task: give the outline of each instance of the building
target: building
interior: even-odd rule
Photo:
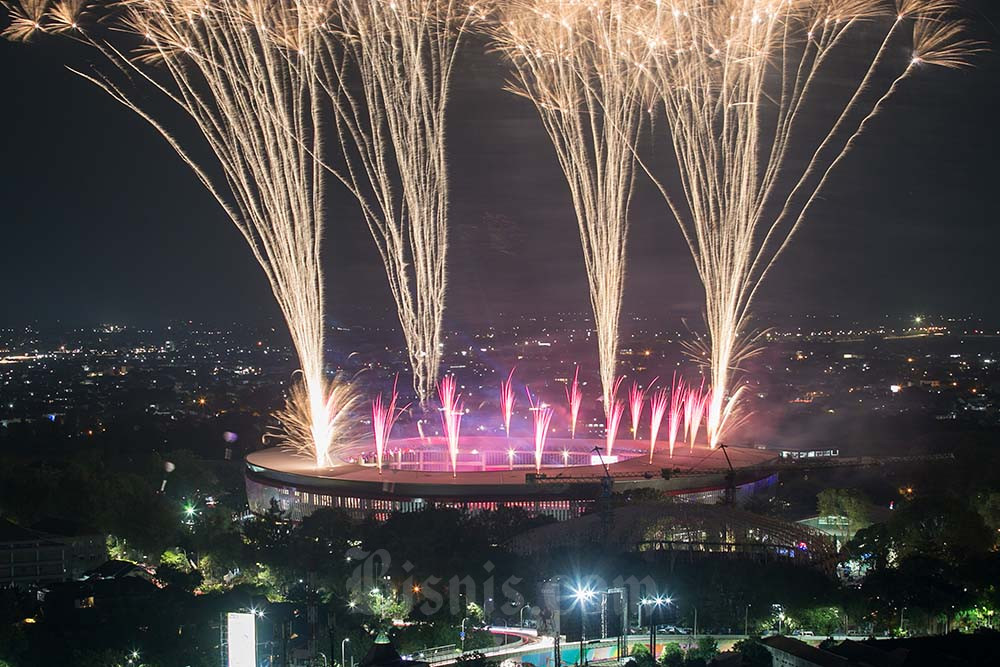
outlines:
[[[106,560],[106,542],[104,536],[92,534],[92,531],[68,530],[69,526],[62,524],[61,529],[73,534],[67,535],[55,534],[33,528],[26,528],[0,518],[0,586],[38,586],[73,579],[83,575],[84,571]],[[55,523],[44,523],[38,525],[55,530],[60,529]]]

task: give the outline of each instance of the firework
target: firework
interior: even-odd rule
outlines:
[[[705,288],[708,341],[695,350],[710,371],[707,428],[710,446],[716,446],[740,393],[732,390],[733,376],[746,358],[757,350],[756,335],[748,330],[751,302],[768,272],[804,220],[830,175],[901,82],[927,64],[953,68],[965,65],[970,53],[980,48],[965,37],[962,24],[953,18],[958,5],[954,0],[718,0],[648,0],[633,25],[636,39],[649,49],[636,68],[645,74],[665,123],[680,181],[681,198],[674,198],[663,184],[667,179],[650,173],[682,230]],[[838,82],[846,69],[842,62],[866,56],[866,65],[845,95],[823,81],[825,72],[836,69]],[[829,124],[820,130],[804,108],[819,98],[825,107],[836,105]],[[860,40],[877,37],[867,53]],[[890,82],[879,97],[878,81]]]
[[[326,383],[325,398],[321,405],[313,405],[314,396],[310,394],[305,383],[296,383],[291,386],[285,406],[276,412],[275,416],[281,424],[281,430],[267,433],[277,439],[282,446],[313,460],[318,469],[332,465],[334,452],[356,442],[360,434],[354,410],[361,398],[352,384],[339,376]],[[329,447],[317,446],[330,433]],[[321,415],[321,427],[326,430],[317,430],[316,415]]]
[[[526,391],[530,407],[533,414],[535,457],[536,472],[540,472],[545,444],[553,411],[550,407],[540,402],[536,405],[531,398],[530,390],[526,387]]]
[[[299,376],[278,416],[283,423],[285,445],[310,454],[317,466],[328,465],[330,451],[342,443],[343,411],[354,404],[342,380],[330,382],[324,372],[324,291],[320,255],[325,182],[316,54],[316,24],[325,20],[312,5],[291,0],[219,0],[210,3],[199,0],[92,0],[61,0],[51,4],[38,0],[6,2],[13,20],[3,34],[10,39],[27,40],[39,30],[67,34],[98,49],[114,65],[114,70],[81,74],[153,126],[188,165],[240,230],[266,275],[287,324],[300,365]],[[178,106],[194,124],[208,151],[188,145],[177,137],[198,136],[191,132],[173,133],[138,102],[134,81],[144,82]],[[192,157],[203,152],[214,157],[212,165],[203,165]],[[123,35],[132,51],[127,53],[113,43]]]
[[[457,386],[454,376],[444,376],[438,386],[438,394],[441,405],[441,415],[442,423],[448,445],[453,476],[457,476],[457,463],[460,425],[463,414],[463,405],[460,400],[462,395],[457,393]]]
[[[397,388],[398,374],[394,381],[390,399],[386,404],[383,399],[381,391],[372,402],[372,422],[376,449],[377,469],[381,475],[382,470],[384,449],[389,440],[390,433],[398,417],[407,409],[408,405],[398,410],[396,408],[398,396]]]
[[[506,436],[510,438],[510,423],[515,402],[515,396],[512,384],[512,377],[515,369],[513,367],[506,381],[501,381],[500,388],[500,401],[501,411],[505,429]]]
[[[654,456],[657,437],[663,418],[669,405],[669,398],[670,392],[668,388],[664,387],[657,390],[651,395],[650,402],[650,454],[649,459],[651,464]]]
[[[692,449],[695,445],[702,421],[705,415],[706,407],[711,398],[712,392],[700,388],[696,391],[690,388],[686,400],[686,404],[690,405],[689,436],[689,442]],[[710,447],[714,448],[714,443],[710,442]]]
[[[638,383],[633,382],[629,392],[628,402],[631,420],[633,437],[634,441],[638,439],[638,428],[644,404],[646,391]],[[651,386],[655,383],[658,377],[648,384]]]
[[[575,432],[583,396],[580,387],[578,379],[579,371],[578,365],[575,370],[573,381],[566,389],[566,395],[569,406],[570,413],[571,433],[571,438],[575,439]]]
[[[606,411],[611,409],[618,342],[618,330],[624,280],[628,213],[633,191],[635,162],[631,144],[637,141],[643,121],[642,72],[635,67],[633,53],[637,44],[629,28],[634,2],[619,0],[584,2],[577,0],[506,0],[499,3],[490,34],[495,44],[513,64],[514,80],[509,90],[532,101],[550,138],[567,182],[577,219],[587,273],[597,335],[603,398]]]
[[[322,32],[324,86],[334,111],[336,134],[347,168],[335,174],[359,202],[382,259],[406,341],[415,390],[422,405],[428,399],[437,381],[441,356],[441,326],[445,300],[449,192],[445,138],[445,121],[449,88],[456,50],[469,20],[475,15],[472,8],[457,0],[332,0],[336,25]],[[360,83],[360,94],[353,92]]]
[[[625,407],[624,403],[617,399],[617,393],[623,378],[618,377],[612,385],[611,406],[605,406],[606,424],[606,453],[609,457],[613,454],[613,449]]]
[[[672,457],[684,411],[683,410],[684,406],[685,386],[683,380],[679,380],[675,371],[673,378],[670,395],[670,404],[668,414],[668,440],[670,457]]]

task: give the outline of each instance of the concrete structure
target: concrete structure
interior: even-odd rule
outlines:
[[[0,518],[0,586],[38,586],[77,578],[90,568],[106,560],[106,544],[104,536],[89,534],[86,530],[82,534],[60,535],[22,527]]]
[[[462,437],[457,472],[452,472],[446,444],[441,438],[393,440],[381,472],[375,466],[370,443],[342,450],[334,466],[318,470],[309,459],[275,447],[247,455],[245,476],[249,507],[256,513],[266,512],[273,501],[295,521],[322,507],[339,507],[357,518],[384,518],[393,512],[417,511],[428,506],[455,507],[474,512],[507,506],[564,520],[582,515],[604,492],[606,472],[594,449],[604,447],[604,441],[548,439],[540,470],[535,467],[533,444],[527,438]],[[776,460],[774,452],[752,448],[727,447],[735,473],[731,475],[723,452],[699,445],[692,449],[678,445],[672,458],[666,451],[658,451],[650,462],[647,442],[625,440],[615,445],[614,456],[606,459],[612,492],[647,489],[693,502],[716,503],[731,488],[738,495],[747,495],[776,480],[769,464]]]

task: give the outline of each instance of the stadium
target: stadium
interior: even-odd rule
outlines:
[[[742,447],[709,448],[705,445],[677,445],[672,457],[661,444],[651,461],[647,441],[618,441],[611,456],[601,456],[605,440],[575,439],[548,439],[540,464],[536,465],[534,441],[528,437],[463,437],[453,472],[447,440],[435,437],[394,440],[387,447],[381,472],[376,468],[374,446],[370,441],[340,450],[332,467],[317,468],[311,459],[281,448],[264,449],[246,456],[245,480],[250,510],[264,514],[275,502],[289,520],[298,521],[321,507],[341,508],[357,519],[384,518],[394,512],[418,511],[430,506],[458,508],[473,512],[513,506],[534,514],[565,520],[583,515],[607,490],[613,493],[646,489],[690,502],[715,503],[728,493],[743,497],[776,482],[776,452]]]

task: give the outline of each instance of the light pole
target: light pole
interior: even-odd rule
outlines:
[[[466,624],[468,617],[462,619],[460,636],[461,644],[461,651],[463,655],[465,651],[466,628]]]
[[[647,599],[647,603],[654,608],[650,610],[649,618],[650,630],[650,651],[652,658],[655,664],[656,658],[656,639],[655,610],[665,605],[672,603],[671,597],[656,596],[655,598]]]
[[[524,615],[523,613],[525,609],[530,609],[531,605],[526,604],[521,608],[519,612],[520,620],[520,627],[524,629]]]
[[[593,598],[595,593],[593,589],[589,587],[579,588],[574,591],[574,596],[578,605],[580,606],[581,620],[580,654],[579,665],[587,665],[584,644],[586,637],[586,611],[585,606],[588,601]]]
[[[326,653],[324,653],[320,651],[318,653],[323,659],[323,661],[324,667],[329,667],[329,660],[325,654]]]
[[[346,645],[351,640],[348,638],[344,638],[341,644],[341,648],[342,658],[341,667],[347,667],[346,662]]]
[[[748,614],[751,604],[747,604],[745,608],[745,631],[744,633],[745,637],[749,637],[748,628]]]

